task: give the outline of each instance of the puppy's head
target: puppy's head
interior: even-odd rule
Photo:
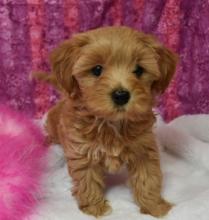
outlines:
[[[109,118],[115,120],[123,118],[128,119],[133,119],[140,116],[143,117],[152,110],[154,97],[159,94],[164,92],[168,85],[175,71],[177,59],[175,54],[158,42],[154,37],[147,35],[126,27],[106,27],[79,34],[75,36],[58,47],[51,55],[51,60],[53,71],[56,75],[58,81],[65,91],[78,100],[90,111],[96,116]]]

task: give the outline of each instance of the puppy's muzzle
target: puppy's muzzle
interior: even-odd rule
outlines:
[[[127,104],[130,98],[130,94],[129,91],[128,91],[124,89],[116,89],[118,90],[114,90],[111,95],[113,102],[117,105],[121,106]]]

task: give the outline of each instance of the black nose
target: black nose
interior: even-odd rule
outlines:
[[[113,100],[115,104],[120,105],[126,105],[124,104],[128,103],[129,99],[130,99],[130,95],[129,91],[121,89],[117,89],[119,90],[114,90],[112,93],[112,100]]]

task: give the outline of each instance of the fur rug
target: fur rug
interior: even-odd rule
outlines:
[[[161,149],[162,165],[164,176],[164,184],[163,193],[166,199],[176,204],[169,214],[164,220],[209,220],[209,115],[195,115],[193,116],[186,116],[180,117],[168,124],[165,124],[159,120],[155,129]],[[71,180],[68,175],[66,166],[62,151],[60,147],[55,145],[50,147],[50,168],[47,174],[48,176],[45,183],[47,194],[43,199],[43,203],[35,214],[31,216],[30,220],[89,220],[94,218],[84,214],[78,210],[76,202],[70,193],[71,184]],[[109,215],[101,218],[105,220],[149,220],[156,219],[148,215],[143,215],[139,213],[139,209],[134,202],[129,189],[126,185],[126,174],[123,172],[115,176],[109,176],[107,183],[108,185],[107,196],[113,208],[113,212]]]
[[[47,148],[44,142],[44,136],[38,127],[33,124],[31,120],[22,115],[0,105],[0,220],[22,220],[32,212],[35,210],[39,196],[43,193],[41,189],[41,182],[43,174],[45,171],[47,163],[46,152],[47,154]]]

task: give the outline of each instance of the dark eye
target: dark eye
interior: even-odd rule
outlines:
[[[98,77],[99,76],[100,76],[103,70],[103,67],[101,65],[97,65],[91,69],[92,74]]]
[[[144,72],[144,68],[140,66],[137,64],[134,71],[132,72],[135,73],[137,77],[140,77]]]

